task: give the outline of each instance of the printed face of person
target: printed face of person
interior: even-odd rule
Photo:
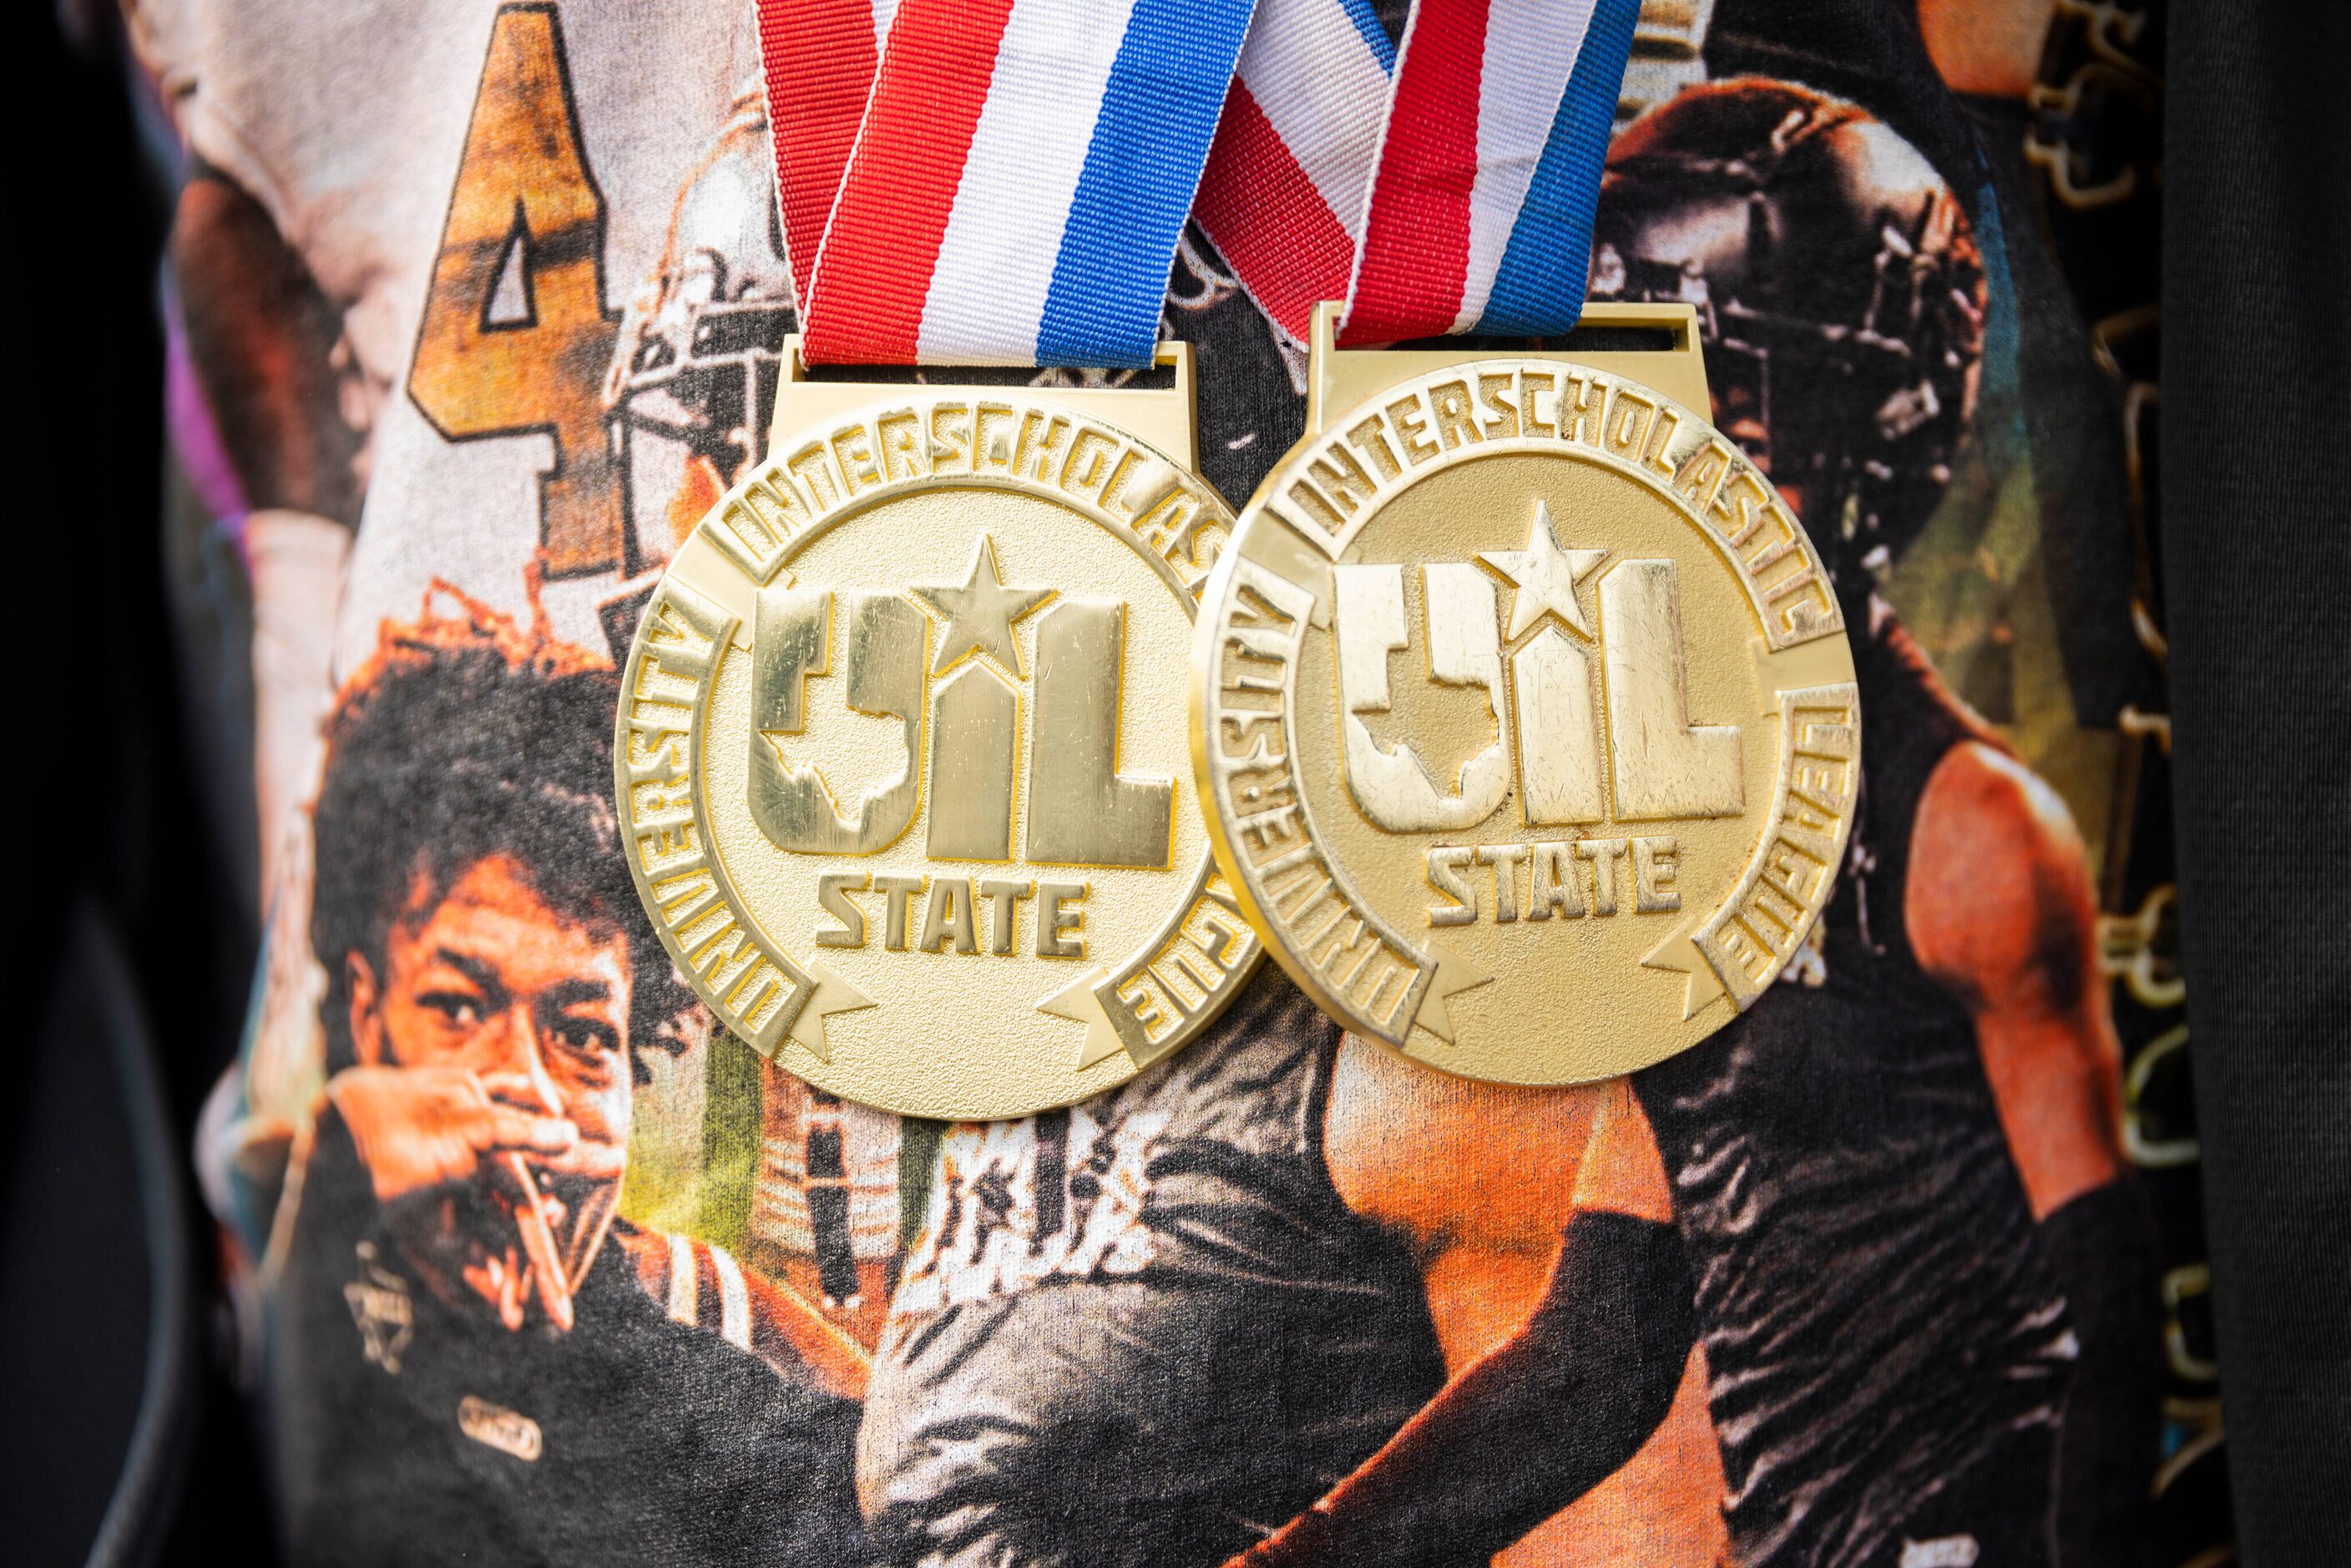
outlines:
[[[412,907],[387,935],[374,1000],[376,1028],[360,1032],[360,1059],[389,1065],[460,1067],[488,1079],[528,1087],[501,1092],[528,1111],[572,1122],[582,1143],[624,1147],[629,1134],[632,1089],[628,1032],[631,977],[628,941],[619,930],[575,922],[552,909],[534,889],[516,858],[498,854],[474,863],[427,909],[413,908],[432,895],[423,884],[412,895]]]

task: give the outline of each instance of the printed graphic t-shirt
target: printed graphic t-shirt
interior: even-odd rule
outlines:
[[[262,833],[284,842],[252,1030],[201,1148],[248,1323],[298,1558],[466,1549],[492,1561],[713,1561],[778,1545],[808,1562],[1211,1562],[1271,1534],[1517,1334],[1559,1243],[1493,1218],[1569,1206],[1509,1172],[1483,1186],[1396,1123],[1414,1220],[1366,1201],[1324,1144],[1349,1051],[1270,973],[1209,1040],[1103,1102],[1014,1125],[943,1128],[841,1105],[716,1031],[645,940],[602,800],[614,662],[653,574],[762,444],[792,299],[748,4],[134,0],[132,35],[187,142],[190,177],[247,204],[320,307],[313,340],[280,340],[297,308],[232,320],[185,268],[186,340],[304,358],[327,392],[290,408],[196,352],[216,434],[256,491],[271,491],[271,421],[340,432],[358,497],[340,591],[278,609],[318,626],[323,747],[262,795],[301,804]],[[2132,446],[2151,395],[2153,24],[2128,29],[2043,0],[1705,0],[1645,6],[1604,201],[1593,294],[1697,302],[1718,419],[1801,509],[1838,576],[1886,772],[1823,932],[1751,1020],[1637,1082],[1698,1287],[1685,1396],[1637,1456],[1494,1561],[1682,1563],[2135,1563],[2148,1542],[2218,1543],[2183,1480],[2219,1465],[2200,1332],[2179,1000],[2164,965],[2169,872],[2145,829],[2162,779],[2132,712],[2159,677],[2133,625]],[[413,935],[489,914],[522,930],[459,978],[505,985],[552,951],[627,976],[624,1030],[580,1027],[573,1117],[611,1157],[548,1173],[502,1165],[412,1190],[350,1118],[455,1087],[393,1009]],[[1176,257],[1165,328],[1200,345],[1202,471],[1238,501],[1301,429],[1301,362],[1194,229]],[[1920,839],[1992,822],[2050,879],[2022,912],[2059,1010],[2011,1015],[1935,975],[1937,912],[1900,894]],[[2081,1069],[2126,1119],[2092,1115],[2106,1178],[2041,1204],[2032,1133],[1999,1101],[1993,1061]],[[1994,788],[1928,821],[1949,755]],[[463,1034],[485,1007],[430,980],[412,994]],[[1410,1486],[1476,1493],[1479,1479],[1442,1466]],[[1506,1110],[1469,1141],[1522,1147]],[[1888,1092],[1811,1097],[1813,1073]]]

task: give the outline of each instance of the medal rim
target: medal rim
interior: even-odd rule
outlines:
[[[893,1113],[948,1121],[1004,1120],[1061,1109],[1115,1090],[1196,1040],[1212,1028],[1253,977],[1267,950],[1255,923],[1248,923],[1249,948],[1228,967],[1222,989],[1139,1062],[1123,1047],[1114,1053],[1126,1069],[1107,1081],[1067,1092],[956,1103],[913,1103],[872,1097],[822,1071],[784,1060],[789,1029],[769,1054],[731,1026],[673,930],[658,916],[650,877],[642,862],[630,804],[629,721],[633,673],[642,671],[652,608],[705,529],[755,484],[773,474],[790,485],[789,456],[821,444],[835,431],[904,407],[926,411],[941,402],[1003,402],[1018,413],[1031,408],[1110,431],[1171,471],[1187,476],[1211,521],[1223,527],[1223,542],[1196,590],[1187,588],[1173,564],[1123,520],[1098,503],[1030,475],[1009,472],[919,475],[884,480],[832,506],[779,552],[765,581],[745,577],[747,594],[766,587],[808,549],[880,506],[923,491],[983,489],[1022,495],[1064,507],[1124,545],[1154,571],[1196,631],[1216,567],[1238,528],[1238,514],[1194,465],[1179,462],[1155,441],[1092,409],[1073,406],[1053,398],[1053,387],[915,384],[859,387],[875,395],[842,403],[824,418],[798,424],[789,434],[772,432],[766,456],[747,467],[678,543],[654,580],[618,672],[622,688],[614,716],[613,794],[620,843],[644,917],[680,978],[722,1029],[770,1065],[841,1098]],[[808,962],[751,918],[708,826],[709,810],[702,779],[708,684],[691,706],[686,778],[695,831],[719,897],[749,932],[803,968]],[[1172,863],[1164,874],[1183,880],[1165,914],[1134,949],[1112,958],[1092,956],[1072,967],[1071,979],[1098,965],[1111,979],[1134,968],[1160,947],[1224,873],[1211,846],[1189,876]],[[1202,799],[1199,812],[1213,847],[1213,813]],[[1196,776],[1170,774],[1197,793]],[[1188,721],[1191,682],[1185,672],[1183,694]],[[707,591],[683,578],[680,585],[704,598]],[[726,653],[714,653],[712,682]],[[959,1038],[977,1038],[979,1031],[957,1030]]]
[[[1189,747],[1213,855],[1262,949],[1325,1015],[1348,1033],[1425,1068],[1471,1082],[1541,1090],[1601,1082],[1666,1061],[1708,1040],[1750,1009],[1777,981],[1777,972],[1746,1002],[1719,982],[1704,955],[1695,955],[1706,978],[1718,980],[1717,994],[1677,1020],[1685,1024],[1720,999],[1730,1003],[1728,1012],[1690,1040],[1625,1055],[1606,1071],[1589,1075],[1493,1076],[1447,1064],[1435,1051],[1415,1051],[1382,1032],[1295,954],[1267,915],[1234,846],[1217,789],[1211,732],[1221,712],[1216,702],[1219,614],[1251,531],[1272,511],[1272,501],[1313,452],[1368,414],[1434,383],[1507,371],[1578,371],[1636,392],[1661,413],[1672,410],[1693,438],[1685,450],[1692,454],[1717,441],[1733,455],[1733,464],[1716,483],[1718,495],[1741,469],[1754,473],[1789,520],[1825,584],[1829,581],[1809,529],[1752,459],[1707,415],[1635,376],[1559,354],[1468,354],[1396,377],[1328,411],[1279,457],[1237,513],[1238,522],[1203,587],[1192,649]],[[1423,480],[1489,456],[1548,455],[1590,464],[1646,485],[1707,539],[1720,567],[1739,578],[1729,547],[1659,476],[1552,437],[1519,434],[1474,449],[1456,448],[1408,473],[1401,488],[1365,510],[1325,564],[1335,565],[1382,508]],[[1804,946],[1836,893],[1860,800],[1862,711],[1850,632],[1830,588],[1831,624],[1783,648],[1822,646],[1832,669],[1810,685],[1849,684],[1854,691],[1852,774],[1855,783],[1833,841],[1830,875],[1790,938],[1791,951]],[[1721,898],[1726,910],[1769,847],[1786,789],[1776,776],[1771,805],[1758,811],[1756,840]],[[1322,848],[1328,837],[1315,831],[1313,808],[1301,787],[1296,793],[1304,841],[1322,855],[1326,868],[1346,875]],[[1772,713],[1779,732],[1775,775],[1784,776],[1791,755],[1783,718]],[[1270,521],[1316,549],[1311,538],[1276,515]],[[1686,915],[1671,929],[1681,937],[1699,925]],[[1409,1041],[1416,1025],[1407,1020],[1403,1039]]]

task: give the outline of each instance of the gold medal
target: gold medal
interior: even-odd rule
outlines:
[[[1351,1030],[1457,1074],[1532,1085],[1591,1082],[1646,1066],[1695,1043],[1762,996],[1796,952],[1830,894],[1856,803],[1860,725],[1854,666],[1837,602],[1812,543],[1766,478],[1712,425],[1690,308],[1593,305],[1583,324],[1673,333],[1670,352],[1576,355],[1333,350],[1329,305],[1317,317],[1307,434],[1259,488],[1209,585],[1194,644],[1193,754],[1220,866],[1270,950],[1310,995]]]
[[[1194,473],[1189,348],[1163,347],[1173,391],[872,385],[807,382],[790,341],[769,453],[708,513],[674,559],[644,612],[623,674],[615,779],[637,889],[678,969],[731,1031],[821,1089],[903,1113],[955,1118],[1015,1117],[1108,1090],[1196,1036],[1244,983],[1260,948],[1215,865],[1186,753],[1186,648],[1209,566],[1235,527],[1229,510]]]

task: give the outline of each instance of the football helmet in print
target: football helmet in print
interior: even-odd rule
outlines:
[[[1688,302],[1697,307],[1719,423],[1794,502],[1832,569],[1853,588],[1852,572],[1883,570],[1917,534],[1940,497],[1972,420],[1984,310],[1984,272],[1964,209],[1929,162],[1893,129],[1855,106],[1786,81],[1742,78],[1693,86],[1634,121],[1614,141],[1595,227],[1591,298]]]
[[[680,191],[658,270],[643,283],[625,311],[604,392],[638,560],[663,562],[746,465],[764,455],[767,417],[773,402],[784,336],[795,329],[792,281],[780,226],[764,107],[756,92],[742,99]]]

